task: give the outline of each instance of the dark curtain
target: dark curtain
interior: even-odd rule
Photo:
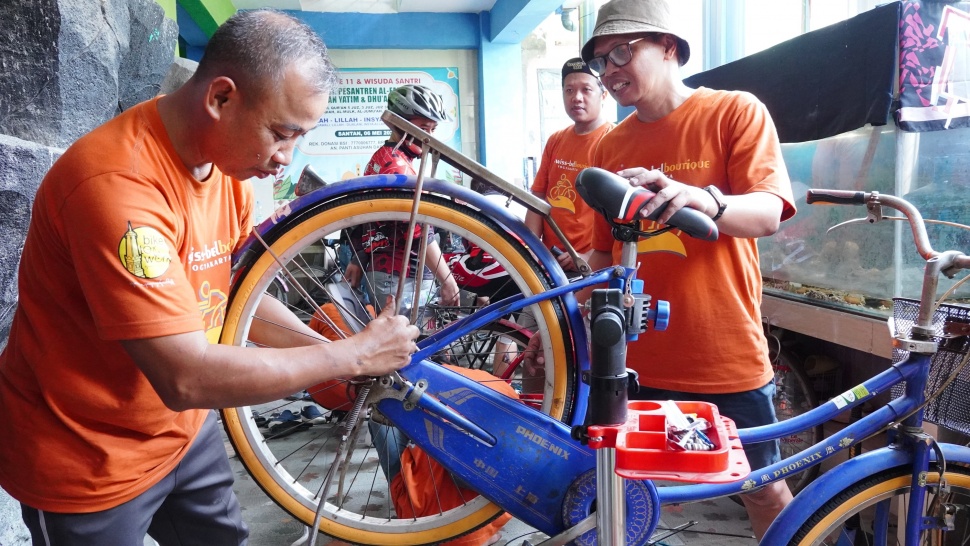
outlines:
[[[897,1],[878,7],[847,20],[800,36],[758,53],[685,79],[688,86],[747,91],[758,97],[767,107],[775,123],[781,141],[790,143],[816,140],[853,130],[867,124],[886,125],[893,100],[894,75],[897,62],[897,39],[900,23],[901,3]]]

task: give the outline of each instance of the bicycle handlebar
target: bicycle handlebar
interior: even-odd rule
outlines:
[[[845,190],[809,189],[807,193],[806,200],[808,204],[822,203],[852,205],[865,205],[865,193]]]
[[[814,189],[808,189],[805,201],[809,204],[865,205],[869,212],[867,219],[870,223],[874,223],[882,219],[880,207],[884,206],[897,210],[905,216],[909,223],[913,235],[916,248],[920,255],[927,261],[938,257],[944,253],[933,249],[926,232],[925,223],[921,214],[917,208],[903,198],[872,192],[866,192],[846,190]],[[947,266],[962,269],[970,269],[970,257],[958,252]]]
[[[864,192],[843,190],[809,189],[806,196],[806,203],[813,204],[866,205],[867,210],[867,221],[871,224],[883,219],[881,207],[885,206],[899,211],[908,220],[917,250],[926,261],[920,300],[919,312],[911,331],[913,335],[930,336],[934,334],[933,321],[937,303],[935,301],[940,273],[952,278],[958,269],[970,269],[970,257],[959,251],[952,250],[941,252],[934,250],[928,238],[923,218],[917,208],[903,198],[871,192]]]

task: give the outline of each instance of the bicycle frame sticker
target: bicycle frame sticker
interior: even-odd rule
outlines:
[[[857,386],[831,399],[840,410],[860,399],[868,397],[871,394],[867,388],[863,385],[857,385]]]
[[[552,535],[564,530],[559,514],[563,499],[576,477],[596,466],[592,449],[573,441],[568,426],[523,404],[509,404],[502,394],[480,386],[472,380],[427,361],[420,361],[402,370],[401,374],[413,382],[424,380],[432,387],[411,411],[392,400],[383,400],[377,404],[381,412],[404,430],[411,431],[411,439],[468,485],[530,525]],[[469,421],[482,425],[485,429],[483,435],[462,429],[455,420],[424,405],[429,394]],[[544,472],[537,472],[529,465],[499,465],[495,461],[543,461]]]

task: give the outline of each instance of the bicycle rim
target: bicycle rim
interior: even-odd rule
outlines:
[[[898,514],[904,512],[910,489],[911,471],[910,467],[896,467],[866,478],[849,487],[834,497],[807,520],[795,535],[790,544],[799,546],[848,544],[903,545],[902,533],[906,522]],[[949,465],[945,477],[951,492],[941,495],[927,490],[925,515],[931,515],[942,504],[951,503],[957,505],[954,530],[947,532],[936,530],[927,530],[920,538],[920,544],[927,546],[961,545],[970,543],[970,515],[967,510],[970,506],[970,472],[966,468]],[[939,471],[934,467],[927,472],[927,484],[939,484]],[[887,513],[886,523],[876,523],[882,520],[878,516],[880,510]],[[881,531],[889,538],[882,541],[875,541]]]
[[[314,498],[334,456],[342,422],[357,392],[357,387],[343,380],[317,385],[309,400],[282,400],[271,404],[222,410],[227,434],[248,471],[270,497],[296,518],[311,526],[318,501]],[[392,493],[364,422],[353,443],[336,492],[331,489],[320,528],[325,533],[358,544],[419,544],[439,542],[471,531],[500,515],[498,507],[477,496],[462,499],[460,504],[423,517],[398,519],[390,499]],[[315,262],[313,256],[320,254],[321,240],[333,241],[337,234],[377,220],[407,222],[412,206],[412,193],[383,191],[344,197],[322,205],[287,222],[268,243],[271,249],[252,259],[235,282],[223,333],[223,342],[246,346],[256,304],[267,293],[279,292],[280,260],[291,270],[310,271],[312,266],[332,273],[334,265]],[[545,291],[549,285],[534,257],[498,225],[474,210],[431,195],[422,197],[417,220],[480,246],[504,266],[516,288],[528,295]],[[534,331],[542,331],[546,366],[537,393],[523,393],[545,412],[565,421],[571,417],[574,371],[570,334],[560,301],[548,301],[528,307]],[[491,371],[497,358],[518,356],[530,336],[518,323],[526,322],[521,316],[506,318],[483,327],[437,351],[436,361]],[[322,414],[315,423],[294,425],[295,432],[284,430],[285,435],[267,431],[260,421],[288,409],[297,411],[314,404],[322,406]],[[418,323],[424,335],[439,328],[459,315],[433,312],[435,306],[427,306]],[[520,369],[508,379],[520,392],[534,390],[522,386],[529,380]],[[327,291],[316,290],[315,295],[328,293],[317,305],[338,304]],[[333,330],[347,327],[348,321],[328,324]]]

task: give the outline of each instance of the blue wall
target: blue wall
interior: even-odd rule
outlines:
[[[476,118],[478,122],[478,156],[481,163],[498,175],[511,181],[522,176],[525,140],[522,129],[523,125],[521,41],[561,6],[562,0],[497,0],[491,11],[478,13],[407,13],[377,14],[342,12],[288,11],[292,15],[304,21],[320,34],[330,49],[407,49],[477,50],[479,64]],[[186,57],[196,61],[200,59],[208,37],[185,9],[178,5],[177,13],[180,30],[180,43]]]
[[[477,49],[479,45],[479,14],[457,13],[411,13],[389,14],[298,12],[288,13],[303,20],[322,36],[328,47],[336,49]]]

